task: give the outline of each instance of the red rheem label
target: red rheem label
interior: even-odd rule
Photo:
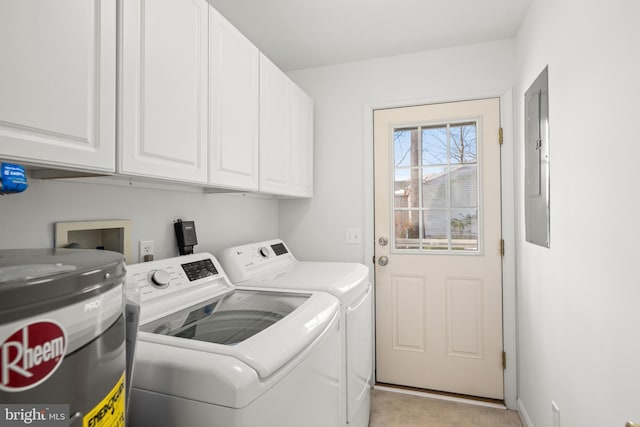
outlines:
[[[54,373],[63,361],[67,346],[67,339],[65,331],[57,322],[49,321],[38,321],[21,327],[11,334],[0,346],[0,389],[9,392],[16,392],[25,390],[35,387],[43,382]]]

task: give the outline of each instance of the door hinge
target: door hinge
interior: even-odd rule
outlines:
[[[507,370],[506,369],[507,364],[506,366],[507,359],[506,352],[503,351],[502,354],[502,364],[503,370]]]
[[[505,255],[505,243],[504,239],[501,239],[500,242],[500,255],[503,256]]]
[[[499,144],[502,145],[503,143],[503,128],[500,127],[499,130]]]

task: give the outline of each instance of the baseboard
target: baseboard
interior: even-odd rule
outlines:
[[[520,399],[517,399],[517,402],[518,414],[524,427],[534,427],[534,426],[530,419],[524,406],[524,405]]]

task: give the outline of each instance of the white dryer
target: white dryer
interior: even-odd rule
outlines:
[[[340,426],[350,426],[364,427],[368,426],[370,409],[370,389],[372,378],[373,329],[372,320],[372,295],[368,267],[358,263],[322,262],[298,262],[282,240],[271,240],[228,248],[222,251],[219,257],[228,277],[237,285],[270,288],[328,292],[340,300]]]
[[[339,301],[329,293],[255,288],[237,288],[231,284],[215,258],[209,254],[202,253],[128,266],[127,280],[138,283],[141,293],[140,329],[136,351],[129,425],[136,427],[179,426],[202,427],[268,427],[331,426],[339,424],[339,332]]]

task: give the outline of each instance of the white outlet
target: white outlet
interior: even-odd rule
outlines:
[[[555,427],[561,427],[560,420],[560,412],[559,408],[556,403],[552,401],[552,426]]]
[[[345,234],[345,243],[348,244],[357,245],[361,244],[361,229],[359,228],[347,228]]]
[[[149,255],[153,258],[154,250],[154,241],[152,240],[148,240],[146,241],[140,241],[139,244],[139,260],[137,261],[141,262],[145,261],[145,256]]]

